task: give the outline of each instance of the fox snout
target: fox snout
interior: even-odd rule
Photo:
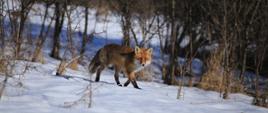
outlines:
[[[151,62],[151,60],[140,60],[140,65],[144,67],[145,66],[149,65]]]

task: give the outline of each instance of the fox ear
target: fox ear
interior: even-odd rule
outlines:
[[[137,46],[135,46],[135,53],[138,53],[140,50],[141,49]]]
[[[153,50],[153,48],[149,48],[147,51],[151,54],[152,54]]]

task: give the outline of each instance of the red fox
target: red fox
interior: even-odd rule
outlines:
[[[96,77],[95,80],[97,83],[100,79],[101,70],[102,71],[107,67],[111,65],[114,67],[115,71],[114,78],[118,86],[123,86],[120,84],[119,77],[119,73],[122,72],[126,75],[127,75],[128,79],[124,84],[125,88],[131,82],[134,87],[135,88],[140,89],[137,84],[136,81],[135,73],[139,71],[149,64],[151,64],[152,58],[152,48],[148,48],[150,49],[135,47],[134,51],[132,48],[126,46],[122,46],[114,44],[108,44],[110,45],[105,45],[104,47],[97,51],[96,55],[93,58],[88,68],[90,73],[94,73],[97,71]]]

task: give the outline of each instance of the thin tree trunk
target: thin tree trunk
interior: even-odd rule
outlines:
[[[55,6],[56,6],[55,11],[56,18],[55,27],[53,39],[53,48],[51,52],[51,57],[55,58],[56,59],[61,59],[60,56],[60,35],[62,27],[64,21],[64,17],[65,13],[61,4],[57,2],[56,1]]]
[[[13,12],[11,11],[14,11],[14,7],[13,0],[11,2],[12,2],[10,5],[9,1],[10,2],[10,0],[6,0],[7,8],[8,11],[9,9],[8,15],[10,23],[11,33],[10,34],[12,35],[14,42],[16,41],[17,27],[17,17],[13,16],[12,14]],[[12,6],[12,8],[9,7]]]
[[[68,19],[67,24],[67,34],[68,48],[71,54],[72,58],[75,58],[77,55],[76,48],[74,46],[73,36],[72,21],[71,15],[73,11],[72,7],[71,6],[69,10],[67,7],[65,7],[67,19]],[[78,66],[78,59],[76,59],[70,64],[70,68],[74,70],[77,70]]]
[[[245,47],[244,49],[243,56],[242,65],[242,69],[240,73],[240,79],[241,87],[241,91],[243,91],[244,79],[244,75],[246,70],[247,56],[247,52]]]
[[[188,61],[187,65],[189,65],[189,72],[190,70],[189,75],[189,79],[188,83],[189,87],[192,87],[193,85],[193,73],[192,69],[193,71],[192,66],[192,61],[194,56],[193,51],[193,38],[191,30],[189,33],[190,33],[190,46],[189,57],[188,59],[187,57]],[[190,25],[191,27],[191,22]]]
[[[230,61],[230,51],[231,45],[228,39],[231,38],[227,36],[228,34],[226,33],[228,33],[227,29],[228,25],[227,27],[228,22],[227,18],[228,14],[226,2],[226,0],[224,0],[224,11],[223,26],[222,30],[223,34],[222,36],[223,38],[224,48],[223,52],[224,50],[224,58],[223,63],[224,73],[223,77],[225,78],[224,85],[223,99],[228,99],[229,97],[230,80],[230,71],[229,67]]]
[[[225,76],[225,82],[224,80],[225,83],[224,88],[223,99],[228,99],[229,98],[230,86],[230,73],[228,69],[227,71],[224,76]]]
[[[262,70],[263,64],[264,59],[266,54],[266,50],[268,46],[264,45],[266,44],[264,40],[264,42],[259,42],[262,43],[261,46],[260,45],[257,51],[255,60],[256,66],[256,70],[255,68],[256,73],[255,86],[255,95],[254,99],[256,101],[252,103],[255,105],[261,106],[261,99],[260,95],[261,95],[259,84],[260,76],[260,70]]]
[[[47,17],[48,13],[49,4],[46,4],[46,7],[43,21],[42,23],[40,32],[38,38],[39,36],[38,42],[37,40],[35,51],[34,50],[32,61],[34,62],[38,62],[36,61],[41,60],[39,58],[41,54],[42,50],[41,52],[43,46],[46,39],[46,37],[44,37],[45,22]]]
[[[256,73],[255,86],[255,98],[254,96],[255,100],[254,104],[257,105],[261,105],[260,93],[259,88],[259,67],[260,69],[259,64],[258,62],[258,66],[256,68]]]
[[[1,12],[0,17],[0,36],[1,40],[0,38],[1,42],[1,53],[4,54],[5,42],[4,26],[4,14],[3,16],[4,8],[4,1],[2,0],[0,2],[0,14]]]
[[[169,75],[171,79],[172,80],[168,80],[167,83],[168,84],[174,84],[176,83],[175,72],[176,65],[177,61],[176,46],[177,36],[177,30],[178,24],[175,19],[175,0],[173,0],[172,3],[172,13],[171,28],[171,52],[169,61],[170,65],[169,74],[171,75]]]
[[[21,46],[23,41],[22,37],[25,24],[27,18],[31,8],[34,3],[34,1],[24,1],[22,0],[21,3],[20,17],[20,21],[18,35],[16,37],[15,44],[16,42],[15,57],[17,59],[21,58],[20,57]]]
[[[5,77],[4,81],[2,81],[0,89],[0,101],[4,93],[4,91],[6,87],[6,85],[8,81],[8,75],[5,75]]]
[[[130,36],[131,20],[130,21],[131,17],[129,9],[129,1],[124,1],[126,2],[121,1],[122,3],[120,4],[124,5],[122,8],[121,23],[123,34],[123,40],[122,45],[126,46],[130,46]]]
[[[130,24],[131,26],[130,18],[128,14],[126,14],[126,15],[122,17],[121,22],[122,22],[123,36],[123,40],[122,45],[126,46],[130,46]]]
[[[88,8],[86,5],[85,10],[85,22],[83,36],[81,48],[80,55],[81,56],[79,60],[82,61],[84,57],[83,56],[85,52],[86,48],[87,38],[88,22]]]
[[[24,25],[26,24],[24,24],[26,20],[26,18],[22,15],[20,19],[21,20],[20,23],[19,27],[18,36],[16,38],[15,42],[16,42],[15,57],[17,59],[21,58],[20,57],[21,45],[23,41],[22,37],[22,33],[24,29]],[[23,13],[23,12],[24,11],[20,12]]]

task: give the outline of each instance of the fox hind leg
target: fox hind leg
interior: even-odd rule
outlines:
[[[120,69],[118,66],[115,66],[115,72],[114,76],[116,83],[118,86],[122,86],[120,83],[119,79],[119,75]]]
[[[103,70],[104,70],[105,66],[102,65],[98,68],[95,80],[97,83],[100,79],[100,75]]]

